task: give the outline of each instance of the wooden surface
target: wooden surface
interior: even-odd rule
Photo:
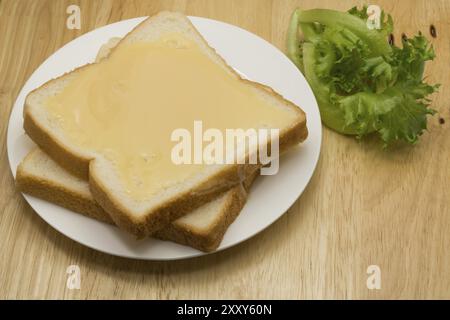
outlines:
[[[121,259],[94,251],[64,237],[39,218],[15,189],[7,160],[6,139],[7,123],[11,107],[24,82],[45,59],[64,44],[92,29],[124,19],[153,14],[163,9],[178,10],[187,14],[208,17],[240,26],[264,38],[283,50],[288,19],[294,8],[298,6],[305,8],[321,7],[346,9],[362,1],[294,1],[244,0],[164,1],[88,1],[0,0],[0,287],[0,298],[199,298],[434,298],[450,298],[450,115],[450,53],[450,1],[374,1],[393,14],[395,23],[397,44],[403,31],[408,35],[420,30],[429,37],[429,27],[432,22],[437,28],[437,39],[432,39],[438,58],[427,66],[429,81],[442,83],[440,91],[434,98],[433,106],[439,113],[429,121],[429,130],[414,148],[382,151],[372,142],[361,143],[324,129],[322,151],[318,167],[307,189],[287,214],[261,234],[229,250],[200,258],[175,262],[150,262]],[[66,30],[66,9],[69,4],[79,4],[81,8],[82,30]],[[81,272],[81,290],[66,289],[66,268],[72,264],[79,265]],[[381,290],[369,290],[366,285],[368,265],[378,265],[381,270]],[[440,125],[439,117],[446,122]]]

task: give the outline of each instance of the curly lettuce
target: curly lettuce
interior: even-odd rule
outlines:
[[[434,51],[424,36],[419,34],[403,41],[401,48],[388,44],[388,37],[393,30],[393,22],[391,16],[381,12],[380,29],[369,29],[366,24],[367,18],[367,6],[359,10],[355,7],[346,12],[323,9],[316,9],[304,11],[297,9],[292,15],[288,31],[287,51],[288,55],[304,74],[316,96],[324,124],[336,131],[343,134],[355,135],[359,138],[372,133],[377,133],[386,146],[397,141],[404,141],[414,144],[427,127],[427,116],[434,114],[428,96],[437,90],[438,85],[430,85],[423,81],[424,64],[435,57]]]

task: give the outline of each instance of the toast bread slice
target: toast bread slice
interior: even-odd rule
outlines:
[[[91,150],[85,150],[70,143],[54,118],[42,107],[46,99],[59,93],[90,65],[86,65],[48,82],[28,95],[26,99],[24,111],[24,128],[28,135],[49,155],[61,166],[82,178],[88,180],[91,193],[98,204],[109,214],[116,225],[140,238],[150,235],[191,211],[212,200],[225,191],[237,185],[261,166],[261,163],[249,164],[217,165],[208,166],[205,170],[184,182],[165,188],[145,201],[135,201],[125,194],[124,188],[116,178],[113,166],[105,158]],[[113,52],[120,46],[137,42],[152,42],[160,38],[163,34],[176,32],[196,43],[208,58],[239,80],[243,86],[249,86],[258,95],[272,104],[275,112],[290,112],[293,120],[283,128],[280,128],[279,147],[280,153],[304,140],[307,136],[306,119],[304,112],[292,103],[286,100],[270,88],[241,78],[205,41],[186,17],[180,13],[162,12],[142,22],[118,43]]]
[[[73,211],[109,224],[115,224],[110,217],[94,199],[90,191],[88,182],[70,173],[59,165],[40,149],[36,148],[23,159],[18,168],[16,182],[18,187],[21,191],[61,206]],[[153,236],[160,239],[171,241],[207,252],[213,251],[219,246],[228,227],[235,220],[245,203],[250,185],[259,173],[255,172],[241,184],[227,191],[215,199],[180,218],[156,232]]]

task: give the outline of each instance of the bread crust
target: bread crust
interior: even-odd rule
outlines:
[[[84,196],[83,194],[75,191],[60,184],[53,183],[46,179],[28,173],[23,168],[23,164],[26,160],[26,157],[18,167],[16,175],[16,187],[21,191],[31,195],[59,205],[72,211],[78,212],[103,222],[113,224],[112,220],[106,212],[97,204],[93,198]],[[31,156],[33,152],[30,152],[27,157]]]
[[[24,122],[23,126],[25,131],[38,146],[43,150],[56,162],[62,167],[71,173],[82,179],[87,180],[89,179],[89,164],[91,160],[80,156],[68,149],[56,139],[54,139],[50,133],[44,127],[40,125],[31,112],[29,112],[25,105],[24,112]]]
[[[150,235],[168,225],[173,221],[200,206],[210,201],[225,191],[235,186],[241,182],[261,166],[261,163],[255,164],[240,164],[228,165],[222,170],[205,181],[174,197],[157,207],[138,217],[134,215],[121,205],[111,192],[100,180],[95,171],[89,169],[95,160],[83,157],[69,149],[55,138],[32,114],[27,99],[25,103],[24,114],[24,128],[27,134],[49,155],[64,168],[81,178],[89,181],[91,191],[95,199],[110,216],[114,223],[124,230],[133,234],[139,239]],[[308,134],[305,115],[302,110],[267,86],[247,80],[241,80],[263,89],[294,110],[298,113],[297,121],[287,130],[280,132],[279,143],[280,154],[290,147],[305,140]],[[208,45],[189,20],[183,16],[204,43]],[[241,77],[216,53],[226,67],[238,77]],[[175,13],[161,13],[146,20],[150,22],[160,15]],[[41,88],[59,79],[57,78],[46,83]],[[132,33],[142,25],[141,23],[129,33]],[[75,70],[75,72],[90,65],[86,65]],[[210,50],[216,51],[208,46]]]
[[[154,236],[163,240],[170,240],[185,245],[191,246],[205,252],[211,252],[217,249],[221,242],[227,229],[239,214],[245,204],[247,197],[246,192],[242,186],[237,186],[229,191],[231,196],[227,198],[227,202],[220,214],[220,218],[218,218],[210,229],[206,230],[195,228],[189,228],[181,223],[176,222],[156,232]]]

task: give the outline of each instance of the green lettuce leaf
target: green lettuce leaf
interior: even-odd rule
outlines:
[[[427,116],[433,114],[428,96],[437,90],[438,85],[429,85],[422,80],[425,62],[434,58],[435,54],[425,37],[420,34],[404,41],[402,47],[390,46],[387,38],[394,28],[391,16],[381,12],[380,29],[369,30],[366,25],[367,15],[367,7],[359,9],[355,7],[346,12],[318,9],[304,11],[296,10],[292,17],[288,32],[288,55],[302,71],[312,88],[318,101],[324,124],[341,133],[362,137],[373,132],[377,133],[386,146],[396,141],[416,142],[427,126]]]

